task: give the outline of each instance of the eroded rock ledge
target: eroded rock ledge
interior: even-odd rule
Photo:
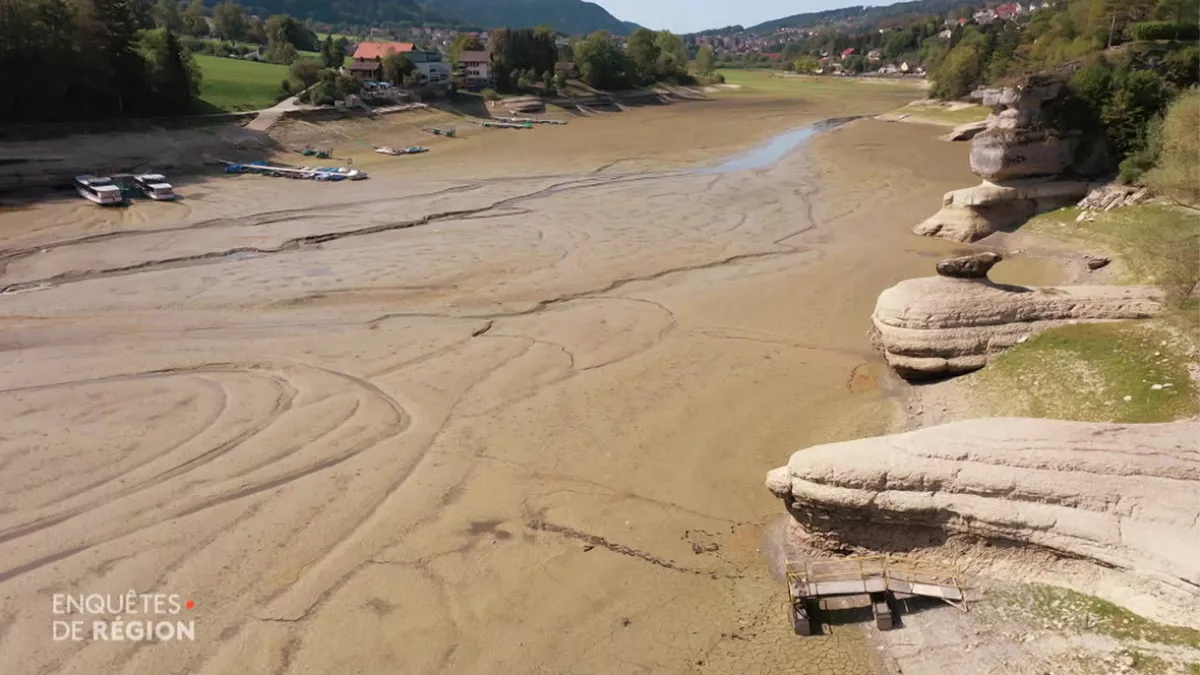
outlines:
[[[1015,418],[969,420],[900,434],[811,447],[793,454],[787,465],[768,472],[766,483],[805,530],[843,536],[869,548],[872,531],[893,544],[905,528],[922,531],[953,535],[965,535],[1038,547],[1065,557],[1084,559],[1129,573],[1141,587],[1178,607],[1193,608],[1186,621],[1200,621],[1200,430],[1196,422],[1143,425],[1126,425]]]
[[[880,293],[872,319],[876,345],[882,351],[889,366],[906,379],[914,380],[947,376],[983,368],[991,358],[1042,330],[1072,322],[1149,318],[1161,310],[1160,291],[1152,287],[1128,286],[1091,286],[1029,287],[996,283],[986,278],[987,270],[1001,258],[995,254],[987,253],[939,262],[939,276],[905,280]]]

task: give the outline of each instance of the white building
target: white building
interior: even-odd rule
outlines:
[[[441,54],[435,51],[428,51],[414,50],[408,54],[410,58],[418,70],[420,78],[420,84],[433,87],[448,87],[451,82],[452,70],[451,64],[442,60]]]

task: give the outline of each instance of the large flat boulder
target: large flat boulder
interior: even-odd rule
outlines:
[[[1127,572],[1150,592],[1167,597],[1187,612],[1177,618],[1194,623],[1200,619],[1200,426],[1194,422],[1145,425],[1124,425],[1032,419],[999,418],[970,420],[894,435],[815,446],[794,453],[787,465],[767,474],[767,487],[782,500],[802,527],[869,548],[874,534],[891,542],[905,541],[904,531],[964,535],[1029,545],[1070,558],[1079,558]],[[913,541],[937,541],[936,537],[914,536]]]
[[[1161,310],[1160,291],[1152,287],[1090,286],[1032,287],[998,284],[986,279],[967,279],[936,276],[905,280],[883,291],[879,296],[872,319],[876,342],[890,367],[903,377],[914,380],[947,376],[979,369],[998,354],[1038,332],[1070,322],[1138,319],[1150,317]]]
[[[970,165],[972,171],[987,181],[1007,181],[1037,177],[1053,177],[1062,174],[1073,164],[1080,137],[1079,132],[1058,132],[1047,130],[1015,129],[992,126],[974,136],[971,142]]]

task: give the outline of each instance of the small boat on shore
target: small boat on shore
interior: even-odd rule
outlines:
[[[526,122],[522,123],[502,122],[482,122],[482,126],[492,128],[521,129],[529,129],[533,127],[532,123]]]
[[[368,178],[367,173],[359,169],[343,167],[321,167],[315,168],[305,167],[297,168],[272,166],[263,161],[258,161],[247,164],[238,163],[225,160],[220,160],[225,166],[225,172],[235,174],[251,173],[275,177],[324,181],[361,180]]]
[[[385,146],[376,148],[376,152],[382,154],[394,156],[418,154],[428,152],[428,149],[421,146],[412,146],[407,148],[397,149]]]
[[[74,184],[78,193],[86,199],[100,205],[121,205],[126,201],[120,187],[115,184],[111,178],[86,175],[81,175],[74,178]]]
[[[164,176],[160,174],[139,174],[132,177],[133,184],[137,190],[150,199],[158,201],[170,201],[176,199],[177,197],[173,190],[173,186],[167,182]]]
[[[541,119],[525,117],[495,117],[497,121],[502,123],[522,125],[542,124],[549,125],[566,125],[567,121],[550,119]]]
[[[334,180],[362,180],[368,178],[367,173],[359,169],[343,167],[320,167],[313,170],[317,180],[328,179],[332,176]]]

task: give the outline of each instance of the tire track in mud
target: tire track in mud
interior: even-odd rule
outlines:
[[[662,558],[652,553],[614,542],[602,536],[589,533],[567,526],[548,522],[541,516],[535,516],[526,523],[527,527],[532,530],[556,534],[582,542],[586,545],[605,549],[618,554],[634,558],[671,571],[699,576],[708,576],[714,579],[743,579],[746,575],[721,573],[681,565],[672,560]]]
[[[396,423],[380,422],[377,433],[357,441],[337,455],[278,476],[211,497],[189,505],[154,504],[125,515],[128,521],[149,511],[161,511],[165,507],[170,512],[148,525],[124,526],[98,540],[47,555],[0,572],[0,583],[167,520],[179,519],[203,510],[265,492],[343,463],[386,440],[407,432],[411,425],[411,416],[393,399],[375,385],[352,375],[305,364],[285,364],[305,367],[346,380],[355,386],[349,391],[357,390],[386,403],[397,417]],[[103,377],[80,382],[128,381],[171,374],[188,374],[198,372],[227,372],[244,373],[252,369],[242,364],[229,370],[229,364],[207,364],[202,366],[168,368],[144,373]],[[280,421],[292,406],[292,397],[286,397],[282,412],[278,400],[272,416],[261,426],[241,434],[235,439],[205,453],[202,463],[188,466],[187,471],[212,461]],[[67,521],[95,506],[95,502],[72,509],[68,512],[15,527],[0,533],[0,543],[9,542]],[[138,492],[153,488],[185,473],[177,466],[156,476],[151,480],[123,490],[118,495],[105,497],[102,503],[110,503]],[[227,485],[250,473],[284,460],[307,447],[308,443],[299,443],[294,450],[265,462],[254,463],[220,480]],[[347,417],[322,433],[319,439],[346,427],[361,406],[359,401]],[[24,388],[24,390],[73,385],[78,383],[68,382]]]
[[[77,282],[143,272],[207,264],[239,256],[264,256],[294,251],[342,239],[409,229],[446,221],[476,218],[521,202],[539,199],[568,191],[669,177],[680,174],[663,173],[611,178],[587,176],[553,184],[530,193],[505,198],[484,206],[438,212],[410,220],[375,224],[347,230],[314,234],[286,239],[277,247],[243,246],[191,255],[151,260],[133,264],[96,270],[70,271],[49,277],[13,283],[0,287],[0,296],[24,291],[43,290]],[[11,260],[45,250],[83,243],[91,243],[120,236],[132,236],[230,224],[228,219],[217,219],[210,224],[161,230],[129,231],[102,234],[29,249],[23,249],[0,255],[0,266],[6,266]],[[254,225],[286,221],[291,215],[278,218],[278,214],[312,214],[319,209],[297,209],[264,214],[264,219]],[[396,201],[394,197],[382,201]]]

